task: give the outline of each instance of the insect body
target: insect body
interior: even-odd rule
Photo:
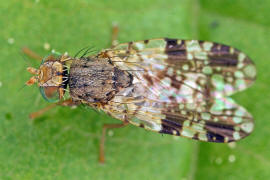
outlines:
[[[58,57],[51,55],[44,59],[39,69],[29,68],[30,73],[37,74],[27,82],[28,86],[37,82],[45,99],[62,101],[65,91],[69,91],[72,102],[83,103],[106,112],[113,117],[140,127],[157,132],[190,138],[202,141],[215,142],[230,142],[239,140],[250,134],[253,130],[253,118],[244,108],[236,104],[229,96],[238,91],[244,90],[254,82],[256,75],[255,65],[245,54],[234,48],[221,44],[203,41],[170,39],[165,38],[126,43],[118,45],[110,49],[106,49],[94,56],[76,58],[63,55]]]
[[[75,60],[71,65],[69,78],[70,95],[74,100],[83,101],[86,103],[103,103],[105,104],[113,98],[119,91],[132,85],[133,77],[131,74],[126,71],[121,70],[119,67],[113,65],[108,59],[104,58],[89,58],[87,59],[81,59]]]

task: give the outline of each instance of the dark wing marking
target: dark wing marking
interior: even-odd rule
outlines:
[[[218,97],[227,96],[247,88],[253,83],[256,77],[256,71],[255,66],[251,60],[243,53],[236,49],[225,45],[205,41],[189,40],[165,39],[156,39],[152,40],[133,42],[121,44],[112,49],[105,50],[107,54],[111,57],[112,62],[123,69],[130,70],[135,77],[145,86],[149,87],[152,93],[156,95],[161,100],[168,102],[174,101],[184,103],[193,103],[197,101],[201,101]]]
[[[245,137],[251,133],[254,125],[252,117],[245,109],[233,102],[233,99],[227,98],[213,99],[207,102],[203,102],[195,104],[184,104],[160,102],[147,98],[148,94],[151,92],[138,83],[133,86],[128,88],[121,92],[105,105],[103,110],[107,112],[112,116],[123,121],[127,120],[132,124],[136,126],[145,128],[145,129],[165,134],[170,134],[194,139],[202,141],[215,142],[230,142],[239,140]]]

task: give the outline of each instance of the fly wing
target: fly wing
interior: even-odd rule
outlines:
[[[130,71],[134,76],[136,80],[141,82],[143,86],[148,87],[153,94],[160,100],[165,102],[194,103],[198,101],[204,101],[208,99],[212,99],[230,95],[236,92],[247,88],[253,83],[256,77],[256,71],[255,66],[248,56],[236,49],[225,45],[205,41],[166,39],[156,39],[120,44],[112,49],[104,50],[111,59],[113,63],[122,69]]]
[[[139,83],[137,83],[121,92],[120,92],[110,101],[105,105],[103,110],[112,116],[123,121],[127,121],[136,126],[164,134],[168,134],[190,138],[197,140],[211,142],[230,142],[239,140],[250,134],[253,130],[253,125],[254,127],[252,116],[242,107],[236,104],[232,99],[228,98],[212,99],[206,102],[189,103],[185,104],[162,102],[147,98],[151,92]]]
[[[120,92],[104,106],[104,110],[116,118],[124,121],[128,121],[132,124],[146,129],[165,134],[169,134],[211,142],[229,142],[238,140],[243,138],[250,134],[253,130],[253,118],[244,108],[238,105],[231,99],[225,97],[248,87],[253,83],[256,77],[256,72],[255,65],[245,54],[234,48],[221,44],[203,41],[189,40],[165,39],[156,39],[120,44],[112,49],[105,50],[104,52],[117,67],[130,72],[133,76],[133,85]]]

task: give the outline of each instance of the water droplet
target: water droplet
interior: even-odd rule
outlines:
[[[8,43],[10,44],[14,44],[15,41],[14,38],[8,38]]]
[[[220,165],[223,161],[221,157],[219,157],[215,160],[216,164]]]
[[[71,109],[76,109],[77,107],[78,106],[75,105],[71,106]]]
[[[115,133],[111,130],[110,131],[109,129],[108,134],[111,138],[114,134]]]
[[[234,142],[230,142],[232,143],[228,143],[229,148],[234,149],[236,147],[236,143]]]
[[[50,48],[50,44],[46,42],[46,44],[45,42],[43,46],[45,50],[49,50]]]
[[[235,162],[236,158],[235,155],[229,155],[228,160],[230,160],[228,161],[232,163]]]

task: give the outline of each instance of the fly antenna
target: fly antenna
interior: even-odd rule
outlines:
[[[83,50],[84,50],[90,47],[88,46],[86,47],[85,47],[79,50],[74,56],[75,59]]]
[[[96,51],[97,50],[92,49],[95,47],[92,46],[88,48],[83,54],[80,58],[82,58],[88,54]]]

